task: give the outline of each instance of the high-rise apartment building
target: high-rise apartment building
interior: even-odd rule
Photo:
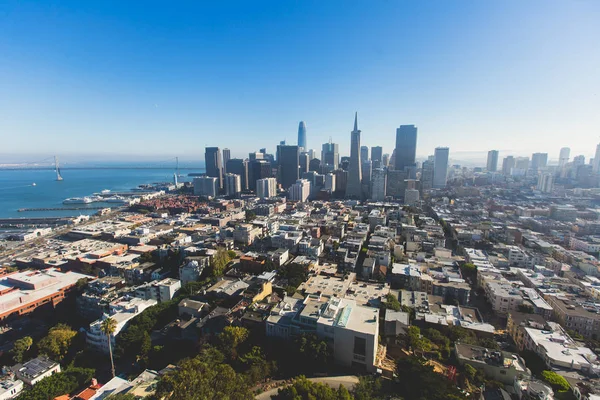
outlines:
[[[306,126],[304,121],[300,121],[298,131],[298,146],[300,149],[300,151],[306,151],[307,149],[306,138],[307,140],[306,133]]]
[[[548,155],[547,153],[534,153],[532,154],[531,163],[531,167],[534,171],[538,171],[539,170],[544,169],[547,167]]]
[[[226,173],[224,176],[224,184],[225,194],[228,196],[238,196],[241,192],[241,179],[240,175],[235,174],[231,173]]]
[[[358,128],[357,113],[355,115],[354,128],[351,134],[351,145],[350,160],[348,168],[348,181],[346,191],[346,197],[357,199],[362,199],[362,173],[361,168],[360,139],[361,132]]]
[[[321,160],[321,166],[328,166],[331,171],[338,169],[339,165],[339,145],[330,141],[330,142],[322,145]]]
[[[279,180],[283,188],[287,189],[299,179],[299,147],[294,145],[279,145],[277,148],[277,156]]]
[[[372,175],[371,194],[370,198],[374,201],[384,201],[386,193],[387,173],[386,169],[383,168],[373,169]]]
[[[489,152],[488,150],[487,163],[487,171],[490,172],[496,172],[497,168],[499,152],[498,150],[490,150]]]
[[[513,168],[515,168],[515,160],[514,156],[508,156],[503,159],[502,172],[502,174],[507,176],[512,174],[511,173]]]
[[[388,167],[389,165],[390,155],[386,153],[387,154],[383,154],[382,161],[382,167]]]
[[[257,197],[262,198],[260,199],[274,197],[276,194],[277,182],[275,178],[264,178],[256,181],[256,193]]]
[[[439,147],[435,149],[434,156],[434,167],[433,188],[444,188],[447,183],[448,168],[449,160],[449,147]]]
[[[309,180],[303,179],[298,179],[295,183],[290,186],[289,191],[290,200],[292,201],[305,202],[308,198],[310,194],[311,185]]]
[[[225,147],[222,151],[222,164],[224,169],[223,173],[230,172],[228,171],[227,170],[227,163],[231,158],[231,154],[230,149],[226,148]]]
[[[403,170],[407,167],[414,167],[416,160],[417,128],[415,125],[401,125],[396,131],[395,163],[394,165],[396,170]]]
[[[570,148],[566,147],[564,147],[560,149],[559,160],[559,167],[563,167],[569,162],[570,154]]]
[[[340,195],[345,194],[347,189],[348,175],[348,171],[341,169],[337,169],[333,172],[335,176],[335,190],[339,196]]]
[[[239,175],[241,180],[241,190],[245,191],[249,189],[248,185],[249,181],[249,172],[248,161],[240,159],[229,159],[226,164],[226,172]]]
[[[304,173],[309,171],[309,167],[310,157],[308,153],[306,152],[301,152],[299,156],[299,172],[301,176]]]
[[[218,179],[218,184],[219,188],[222,188],[223,178],[223,169],[222,165],[221,152],[219,147],[205,147],[205,161],[206,175],[209,177],[214,177]]]
[[[219,192],[218,182],[218,178],[214,177],[199,177],[193,179],[194,195],[201,196],[212,197],[216,197]]]
[[[585,156],[583,155],[578,155],[573,158],[573,166],[578,167],[576,166],[581,166],[585,165]]]
[[[554,176],[552,173],[544,172],[540,172],[538,176],[537,190],[538,190],[544,193],[551,193],[553,189]]]

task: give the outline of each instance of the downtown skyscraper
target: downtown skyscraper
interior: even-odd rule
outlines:
[[[277,148],[277,156],[279,180],[283,188],[287,190],[292,185],[300,178],[299,173],[299,158],[300,154],[298,146],[290,145],[279,145]]]
[[[298,148],[299,146],[301,152],[307,150],[306,137],[306,126],[304,121],[300,121],[298,131]]]
[[[490,150],[489,152],[488,150],[487,163],[487,168],[486,168],[488,172],[496,172],[497,170],[499,151],[497,150]]]
[[[361,185],[362,179],[362,173],[361,169],[362,165],[361,161],[360,140],[360,136],[361,132],[358,128],[357,117],[357,112],[355,115],[354,128],[351,134],[351,145],[350,160],[348,170],[348,180],[346,190],[346,197],[350,198],[361,199],[362,197],[362,189]]]
[[[396,170],[403,170],[407,167],[411,168],[415,166],[416,158],[417,128],[415,125],[401,125],[396,131],[395,165],[394,166]]]
[[[449,158],[449,147],[439,147],[435,149],[434,158],[434,167],[433,184],[433,188],[444,188],[447,183],[448,170]]]
[[[206,175],[209,177],[214,177],[218,179],[218,187],[221,188],[223,187],[223,167],[220,148],[218,147],[205,147],[205,161]]]

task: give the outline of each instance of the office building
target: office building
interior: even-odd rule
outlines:
[[[503,175],[511,175],[512,169],[515,168],[515,160],[514,156],[508,156],[503,159],[502,172]]]
[[[598,144],[596,148],[595,155],[592,162],[593,170],[594,173],[599,173],[600,171],[600,144]]]
[[[497,168],[499,152],[498,150],[491,150],[488,152],[487,161],[487,171],[490,172],[496,172]]]
[[[300,121],[298,131],[298,146],[300,149],[300,151],[305,151],[307,150],[306,139],[306,126],[304,121]]]
[[[227,163],[231,158],[231,154],[230,149],[226,148],[225,147],[222,151],[222,164],[224,168],[223,174],[230,171],[227,171]]]
[[[277,157],[278,167],[279,181],[284,189],[288,189],[292,185],[299,179],[299,150],[298,146],[290,145],[279,145],[277,148]]]
[[[306,152],[301,152],[299,156],[299,175],[302,176],[302,174],[308,172],[309,170],[310,155]]]
[[[368,146],[361,146],[361,162],[365,163],[364,162],[369,160],[369,150]]]
[[[294,184],[290,186],[289,192],[290,200],[292,201],[305,202],[308,198],[310,194],[311,186],[309,181],[305,179],[298,179]]]
[[[408,189],[408,187],[405,191],[404,199],[404,203],[408,205],[414,205],[418,203],[420,199],[420,195],[419,190],[413,189]]]
[[[351,134],[351,148],[350,161],[348,167],[348,180],[346,190],[346,198],[362,199],[362,179],[360,145],[360,139],[361,131],[358,130],[357,113],[355,115],[354,128]]]
[[[376,201],[381,201],[385,200],[386,190],[387,177],[387,173],[386,169],[380,168],[373,170],[372,174],[371,197],[370,195],[371,200]]]
[[[333,172],[335,176],[335,185],[336,189],[335,190],[338,195],[338,196],[345,195],[347,189],[348,175],[348,171],[341,169],[337,169]]]
[[[559,167],[563,167],[569,162],[570,156],[570,148],[566,147],[564,147],[560,149],[559,160]]]
[[[534,153],[532,154],[531,163],[531,168],[535,171],[537,171],[541,169],[545,169],[547,167],[548,155],[547,153]]]
[[[193,179],[194,195],[200,196],[211,197],[217,197],[219,191],[218,182],[218,178],[214,177],[199,177]]]
[[[383,159],[383,150],[381,146],[375,146],[371,147],[371,160],[374,164],[374,169],[375,167],[375,162],[379,162],[378,166],[379,164],[380,166]]]
[[[585,156],[583,155],[577,155],[579,156],[575,156],[573,160],[573,166],[575,166],[576,167],[585,165]]]
[[[383,155],[382,160],[382,167],[388,167],[389,165],[389,163],[390,155],[386,153],[386,154]]]
[[[218,189],[222,188],[223,174],[223,169],[222,165],[221,152],[219,147],[205,147],[205,161],[206,175],[209,177],[213,177],[217,178]]]
[[[447,180],[449,157],[449,147],[439,147],[435,149],[434,158],[434,169],[433,184],[433,188],[443,188],[446,186]]]
[[[538,176],[538,180],[537,189],[543,193],[551,193],[553,189],[553,186],[554,176],[552,173],[544,172],[540,172]]]
[[[324,189],[331,193],[335,192],[336,188],[336,177],[333,173],[329,173],[325,175],[325,178]]]
[[[248,182],[249,190],[256,191],[256,184],[257,180],[265,178],[272,177],[272,168],[271,163],[262,159],[254,160],[249,163],[248,174],[249,172],[249,178]]]
[[[421,186],[423,190],[427,190],[432,189],[433,185],[434,167],[434,163],[433,156],[429,156],[428,160],[424,161],[422,165],[421,176]]]
[[[240,175],[230,173],[225,173],[225,184],[224,186],[226,196],[239,196],[241,192],[241,179]]]
[[[249,170],[248,161],[240,159],[229,159],[226,164],[226,172],[234,174],[239,175],[241,180],[241,188],[243,192],[249,189],[248,185],[249,181]]]
[[[517,157],[515,161],[515,169],[526,172],[529,168],[530,162],[529,158],[525,157]]]
[[[271,177],[272,178],[266,178],[260,179],[256,181],[256,191],[257,197],[262,198],[260,199],[273,197],[276,195],[277,183],[276,179]]]
[[[408,173],[404,170],[398,170],[388,169],[387,172],[386,195],[398,199],[403,198],[406,187],[405,182]]]
[[[396,170],[403,170],[407,167],[414,167],[416,159],[417,129],[417,127],[413,125],[401,125],[396,131],[395,163],[394,165]]]
[[[265,159],[265,153],[259,152],[252,152],[250,153],[249,154],[249,160],[251,161]]]
[[[330,142],[322,145],[321,162],[321,166],[329,166],[331,171],[338,169],[339,165],[339,145],[330,141]]]

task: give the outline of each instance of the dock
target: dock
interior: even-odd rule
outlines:
[[[45,208],[22,208],[18,209],[18,212],[32,212],[55,211],[66,211],[87,210],[98,210],[106,208],[110,208],[111,207],[87,206],[85,207],[83,206],[79,207],[67,207]]]

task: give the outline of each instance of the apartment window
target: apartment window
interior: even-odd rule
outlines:
[[[356,354],[364,356],[366,355],[366,340],[365,338],[355,337],[354,340],[354,354]]]

